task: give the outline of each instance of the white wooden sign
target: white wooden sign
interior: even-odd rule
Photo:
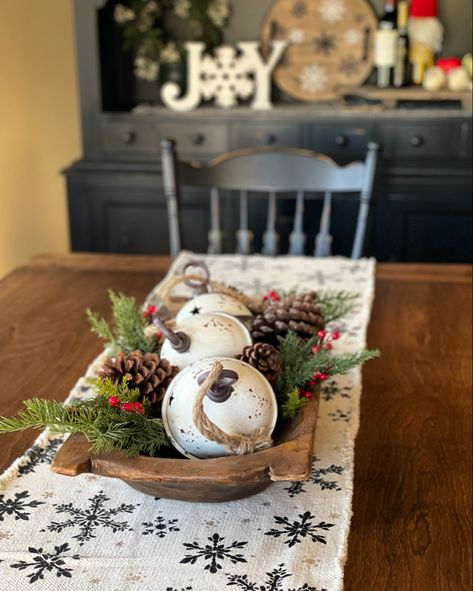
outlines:
[[[187,58],[187,94],[179,99],[181,91],[178,85],[172,82],[164,84],[161,90],[161,98],[166,106],[175,111],[190,111],[198,107],[202,100],[214,100],[217,105],[223,108],[235,107],[239,99],[248,99],[253,96],[251,108],[259,110],[267,110],[272,108],[271,99],[271,81],[272,73],[288,45],[287,41],[273,41],[268,61],[264,61],[260,51],[260,42],[239,42],[236,47],[228,46],[221,46],[215,49],[214,55],[204,55],[205,44],[198,42],[186,42]]]

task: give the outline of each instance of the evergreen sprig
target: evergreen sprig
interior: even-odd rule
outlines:
[[[111,354],[121,351],[126,354],[136,350],[140,350],[144,353],[150,352],[158,353],[160,346],[158,340],[153,337],[146,337],[145,333],[146,323],[142,310],[133,297],[129,297],[121,293],[116,293],[109,289],[109,296],[112,306],[113,328],[111,328],[109,324],[105,319],[100,317],[89,309],[85,310],[91,326],[91,331],[104,341],[107,347],[111,350]]]
[[[323,292],[319,294],[319,302],[323,309],[325,323],[328,324],[347,316],[354,308],[359,295],[353,292],[339,291],[334,291],[330,292]]]
[[[295,418],[300,409],[304,407],[307,402],[307,398],[301,397],[299,388],[295,388],[290,391],[286,398],[285,402],[281,405],[281,409],[283,418],[290,420]]]
[[[311,380],[314,373],[320,372],[325,373],[327,377],[345,374],[353,368],[363,364],[369,360],[380,356],[379,350],[367,350],[359,353],[340,355],[334,355],[323,349],[317,353],[313,353],[312,349],[316,343],[316,339],[305,341],[291,331],[280,345],[280,350],[282,365],[282,373],[276,388],[276,393],[279,403],[283,407],[288,401],[289,396],[294,397],[293,393],[295,389],[301,388]]]
[[[120,404],[124,401],[133,402],[139,397],[139,390],[128,390],[126,380],[116,386],[108,379],[102,381],[99,394],[93,398],[68,405],[54,401],[36,398],[24,401],[24,408],[13,418],[0,417],[0,433],[17,431],[32,428],[47,428],[53,432],[62,433],[83,433],[92,445],[91,452],[99,454],[119,450],[130,456],[144,455],[155,456],[162,446],[169,445],[162,420],[147,416],[147,405],[143,404],[145,415],[120,410],[119,405],[112,408],[108,402],[108,396],[116,396]]]

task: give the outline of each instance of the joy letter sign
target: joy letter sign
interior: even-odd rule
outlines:
[[[283,54],[287,46],[287,41],[273,41],[271,53],[265,63],[259,51],[260,42],[239,42],[236,48],[229,46],[221,46],[214,50],[214,55],[204,55],[205,43],[192,42],[186,43],[187,57],[187,94],[179,99],[180,89],[177,84],[170,82],[165,84],[161,90],[161,98],[165,105],[174,111],[189,111],[198,107],[202,99],[207,100],[214,100],[217,105],[224,108],[234,107],[239,99],[249,99],[254,96],[251,108],[260,110],[271,109],[271,76],[273,71]]]

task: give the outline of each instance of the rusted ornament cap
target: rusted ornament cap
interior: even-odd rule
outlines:
[[[201,314],[216,313],[226,313],[241,318],[247,318],[252,316],[251,310],[235,298],[229,295],[220,293],[206,293],[198,296],[192,299],[183,306],[176,317],[176,321],[180,322],[192,316],[196,316]]]
[[[174,447],[185,456],[192,459],[207,459],[231,455],[224,446],[205,437],[195,425],[193,417],[193,405],[200,388],[205,381],[215,362],[220,362],[223,367],[219,378],[204,398],[203,409],[208,418],[220,429],[228,435],[253,435],[259,428],[271,435],[275,427],[277,419],[277,401],[272,387],[263,375],[247,363],[231,358],[214,357],[200,360],[188,366],[177,375],[168,388],[162,404],[162,417],[167,434]]]
[[[213,356],[235,357],[241,353],[245,347],[252,344],[252,339],[249,331],[243,323],[231,315],[219,313],[220,314],[206,314],[191,316],[178,323],[173,331],[167,329],[163,330],[166,339],[162,347],[161,356],[181,370],[196,361]]]

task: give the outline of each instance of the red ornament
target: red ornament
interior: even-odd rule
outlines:
[[[120,410],[124,411],[129,412],[132,410],[132,406],[131,403],[127,402],[120,404]]]
[[[119,401],[118,397],[114,396],[110,396],[108,400],[109,406],[114,407],[118,406],[119,402]]]

